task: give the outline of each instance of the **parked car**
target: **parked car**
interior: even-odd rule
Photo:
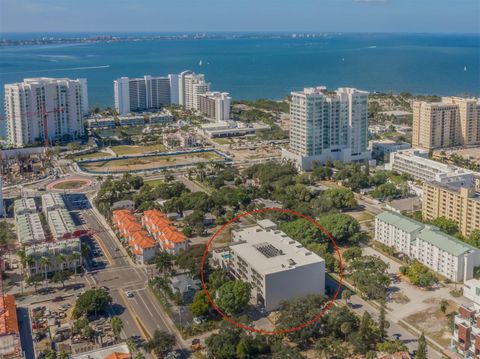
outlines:
[[[52,300],[52,302],[59,302],[64,300],[65,299],[61,296],[56,296],[58,297],[54,297]]]
[[[128,298],[133,298],[134,296],[133,292],[129,291],[126,291],[125,293]]]

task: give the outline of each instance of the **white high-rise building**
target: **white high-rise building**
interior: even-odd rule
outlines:
[[[181,81],[183,86],[178,86],[183,88],[184,94],[183,96],[184,102],[183,104],[186,109],[198,110],[198,95],[204,94],[210,90],[210,83],[205,81],[205,75],[201,74],[190,73],[183,76]]]
[[[142,78],[133,78],[123,77],[114,81],[115,110],[121,115],[126,114],[131,112],[158,109],[171,103],[171,77],[154,77],[146,75]]]
[[[178,88],[179,96],[178,94],[179,99],[178,101],[179,105],[184,106],[185,106],[185,79],[187,75],[193,74],[193,72],[189,70],[188,70],[181,72],[178,76]]]
[[[198,95],[198,110],[209,118],[217,122],[221,122],[228,121],[230,117],[231,102],[231,98],[228,93],[224,92],[207,92],[207,93]]]
[[[5,211],[3,197],[3,179],[1,175],[0,177],[0,217],[3,217],[5,215]]]
[[[22,82],[5,85],[5,104],[7,135],[7,140],[10,145],[20,147],[30,144],[37,140],[43,140],[47,135],[49,142],[65,139],[75,139],[84,134],[84,118],[88,113],[88,96],[86,79],[50,78],[27,78]]]
[[[340,160],[344,162],[359,161],[365,161],[370,159],[370,152],[368,148],[368,92],[362,91],[352,88],[340,88],[334,92],[328,92],[325,87],[307,88],[300,92],[291,92],[292,98],[290,108],[290,148],[282,150],[282,158],[293,161],[301,170],[310,170],[315,162],[322,164],[328,161]]]
[[[180,104],[179,95],[179,75],[175,74],[169,74],[168,77],[169,77],[170,85],[170,100],[171,104],[178,105]]]

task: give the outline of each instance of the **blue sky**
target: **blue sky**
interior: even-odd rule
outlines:
[[[457,33],[468,32],[480,33],[480,0],[167,0],[0,0],[0,32],[114,32],[142,31],[161,32],[178,32],[196,31],[200,32],[231,31],[269,31],[366,32],[426,32]]]

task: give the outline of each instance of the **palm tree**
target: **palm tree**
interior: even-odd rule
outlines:
[[[342,291],[341,298],[345,300],[345,305],[349,306],[348,305],[348,301],[351,297],[351,292],[347,289],[345,289]]]
[[[40,259],[40,263],[44,268],[44,278],[45,282],[47,281],[48,277],[48,270],[47,272],[48,267],[51,263],[51,260],[47,257],[43,257]]]
[[[347,337],[352,331],[352,326],[350,322],[344,322],[343,324],[342,322],[340,329],[343,335],[344,334],[345,336],[345,341],[347,341]]]
[[[90,254],[90,247],[84,243],[82,243],[81,246],[81,255],[84,259],[88,257]]]
[[[156,255],[154,262],[155,261],[156,269],[161,273],[170,272],[173,268],[172,255],[166,252],[161,252]]]
[[[119,337],[121,332],[123,329],[123,322],[121,318],[117,316],[113,316],[115,317],[112,317],[111,322],[112,329],[116,338],[118,338]]]
[[[69,258],[72,262],[76,263],[77,261],[78,260],[82,258],[82,256],[79,252],[75,251],[70,254]],[[77,273],[77,266],[76,264],[74,270],[76,276]]]
[[[57,261],[59,262],[61,266],[61,269],[63,272],[64,268],[64,263],[66,262],[67,258],[65,254],[61,253],[56,256]]]
[[[127,339],[126,344],[129,350],[132,354],[136,352],[137,350],[137,346],[133,338],[131,337]]]
[[[20,249],[17,253],[17,254],[20,258],[20,260],[22,267],[25,267],[27,263],[26,258],[27,260],[27,256],[25,250],[26,249]]]

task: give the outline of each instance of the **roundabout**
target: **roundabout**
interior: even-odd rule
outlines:
[[[56,180],[47,185],[47,191],[57,191],[61,192],[70,191],[82,191],[87,189],[93,184],[93,180],[85,177],[74,176],[76,177],[68,177]]]

